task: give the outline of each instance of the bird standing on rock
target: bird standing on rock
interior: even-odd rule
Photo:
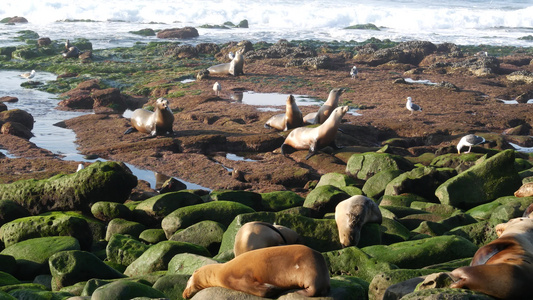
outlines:
[[[220,94],[221,89],[221,85],[217,82],[215,82],[214,86],[213,84],[213,89],[215,93],[216,96],[219,96]]]
[[[465,146],[469,147],[468,151],[464,153],[469,153],[471,150],[472,146],[473,146],[484,143],[485,139],[482,137],[473,134],[469,134],[463,137],[462,137],[457,146],[458,154],[460,154],[460,150]]]
[[[353,66],[350,72],[350,74],[353,80],[354,79],[358,76],[358,71],[356,66]]]
[[[411,110],[411,116],[414,111],[422,111],[422,109],[419,105],[412,103],[412,99],[411,97],[407,97],[406,107],[410,112]]]

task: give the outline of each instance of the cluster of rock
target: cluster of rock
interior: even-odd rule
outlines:
[[[249,221],[261,221],[278,224],[291,228],[301,236],[304,244],[322,253],[330,270],[332,290],[324,299],[402,299],[418,299],[424,295],[438,294],[445,299],[491,299],[473,291],[446,288],[443,284],[424,284],[417,287],[427,275],[448,271],[468,265],[477,248],[496,238],[494,225],[521,215],[533,199],[531,194],[512,195],[524,182],[533,182],[533,164],[516,156],[513,150],[498,151],[492,149],[486,154],[472,153],[460,155],[448,154],[436,157],[429,166],[418,165],[401,156],[378,152],[358,153],[351,156],[346,166],[346,173],[325,173],[305,198],[291,191],[268,192],[183,190],[157,194],[148,191],[132,193],[137,181],[124,165],[113,162],[97,162],[73,174],[60,175],[44,180],[25,180],[0,185],[0,294],[4,298],[27,296],[66,299],[73,296],[81,296],[85,299],[120,299],[115,297],[180,299],[189,276],[200,266],[232,260],[235,236],[240,227]],[[377,200],[383,217],[383,224],[367,223],[362,229],[358,246],[342,248],[333,214],[336,204],[352,196],[362,194]],[[197,294],[197,299],[242,297],[259,298],[220,288],[208,288]]]
[[[2,102],[15,102],[19,100],[15,97],[11,97],[8,96],[0,98],[0,134],[9,134],[24,138],[25,139],[29,139],[34,136],[31,131],[33,128],[34,120],[32,115],[27,112],[23,110],[17,109],[8,110],[6,105]]]

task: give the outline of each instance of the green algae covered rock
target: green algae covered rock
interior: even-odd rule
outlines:
[[[153,244],[166,240],[166,237],[163,229],[146,229],[139,235],[139,239],[142,241],[146,243]]]
[[[181,253],[174,256],[170,261],[168,265],[168,270],[167,274],[171,274],[192,275],[193,272],[200,267],[209,264],[215,264],[219,262],[214,259],[199,255],[190,253]]]
[[[386,170],[378,173],[368,179],[365,183],[362,190],[367,197],[374,198],[379,198],[384,194],[386,186],[395,178],[404,172],[400,170]]]
[[[533,197],[525,197],[505,196],[485,204],[479,205],[468,210],[466,213],[477,219],[482,220],[494,219],[502,222],[506,222],[510,219],[522,216],[523,212],[525,211],[529,204],[533,203]]]
[[[17,267],[17,263],[15,258],[13,256],[4,254],[3,255],[0,251],[0,272],[5,272],[10,274],[14,274]]]
[[[380,153],[368,152],[369,153],[353,154],[348,160],[345,172],[359,179],[366,180],[378,173],[387,170],[397,170],[408,171],[413,168],[413,164],[401,156],[384,153]]]
[[[147,228],[143,224],[118,218],[115,218],[109,222],[106,233],[105,239],[108,241],[115,234],[127,234],[132,236],[138,238],[142,231],[143,231]]]
[[[75,238],[68,236],[56,236],[54,237],[44,237],[25,240],[10,246],[2,251],[1,254],[13,256],[17,262],[18,268],[15,274],[18,278],[25,280],[31,280],[40,274],[45,274],[49,273],[49,268],[48,259],[54,254],[61,251],[72,250],[80,250],[80,244]]]
[[[15,220],[15,219],[30,216],[29,212],[27,210],[17,203],[13,201],[9,200],[0,200],[0,226],[8,222]]]
[[[475,223],[455,228],[445,233],[459,236],[467,239],[479,247],[483,246],[492,241],[498,237],[495,230],[495,226],[502,222],[498,220],[488,220],[486,221],[482,221]]]
[[[306,198],[304,198],[294,192],[290,191],[272,191],[274,192],[261,193],[262,201],[262,206],[264,210],[271,211],[279,211],[287,209],[294,207],[302,206]]]
[[[45,299],[58,300],[67,299],[72,297],[76,295],[66,292],[54,292],[45,290],[25,289],[18,289],[20,290],[12,291],[8,294],[18,299]]]
[[[322,175],[316,187],[322,186],[325,185],[330,185],[334,186],[338,188],[355,185],[356,181],[348,175],[339,173],[329,173]]]
[[[172,299],[182,299],[182,294],[187,284],[188,278],[189,280],[190,275],[170,274],[172,275],[166,275],[160,278],[153,284],[153,288],[162,292],[166,295],[167,298]]]
[[[389,270],[385,270],[375,275],[371,280],[369,288],[369,299],[390,299],[388,298],[383,298],[387,290],[390,286],[416,278],[434,273],[435,273],[435,270],[411,269],[393,269]],[[420,281],[424,280],[421,277],[419,280]]]
[[[303,205],[303,207],[309,208],[317,212],[318,216],[323,216],[325,213],[334,212],[337,204],[344,200],[350,198],[350,195],[345,192],[337,187],[330,185],[323,185],[317,187],[310,192],[307,196]]]
[[[469,299],[467,300],[494,300],[495,298],[489,296],[482,293],[464,289],[444,288],[436,288],[434,289],[427,289],[414,292],[406,295],[401,298],[403,300],[413,300],[436,299],[459,300]]]
[[[143,243],[136,239],[129,236],[124,235],[120,234],[115,234],[110,238],[106,248],[106,253],[107,259],[111,262],[125,266],[129,265],[143,254],[150,246]]]
[[[331,288],[328,297],[331,297],[333,299],[342,299],[351,300],[366,299],[368,292],[368,283],[356,277],[350,276],[335,276],[330,278],[330,284]]]
[[[205,203],[183,207],[176,210],[163,219],[161,225],[168,239],[179,229],[182,229],[204,220],[210,220],[221,223],[225,226],[229,225],[237,215],[241,214],[254,212],[254,210],[247,206],[236,202],[228,201],[214,201]]]
[[[17,181],[9,184],[0,184],[0,200],[5,199],[15,201],[26,209],[33,215],[39,214],[48,211],[57,211],[80,210],[86,212],[90,212],[91,205],[99,201],[124,202],[130,194],[132,189],[137,185],[137,178],[122,164],[115,162],[96,162],[83,169],[73,174],[61,175],[57,175],[47,179],[39,180],[30,179]]]
[[[71,236],[77,239],[82,249],[89,249],[92,244],[93,239],[89,225],[85,219],[73,216],[66,213],[58,213],[60,212],[49,215],[35,216],[17,219],[3,225],[0,229],[0,238],[4,243],[6,247],[13,245],[22,241],[34,238],[52,236]]]
[[[212,191],[210,194],[210,198],[214,201],[230,201],[240,203],[249,207],[255,210],[262,210],[262,198],[260,194],[254,192],[238,190],[234,191],[220,190],[218,191]]]
[[[214,256],[218,252],[222,239],[226,227],[221,224],[217,222],[206,220],[208,221],[202,221],[192,225],[183,230],[177,232],[172,235],[169,240],[175,241],[192,243],[201,246],[205,248]]]
[[[443,168],[439,169],[431,167],[422,167],[420,168],[416,168],[410,171],[405,172],[395,178],[387,184],[384,194],[389,195],[400,195],[406,193],[412,193],[420,196],[430,201],[435,202],[439,200],[435,196],[435,191],[439,185],[440,185],[457,174],[455,170],[448,168]]]
[[[480,158],[484,155],[477,153],[472,152],[468,153],[464,153],[459,155],[452,153],[448,154],[440,155],[434,158],[430,164],[431,166],[439,168],[454,168],[458,172],[462,172],[475,165],[479,158]]]
[[[132,299],[137,297],[156,298],[166,298],[166,295],[148,285],[141,283],[133,281],[127,280],[117,280],[119,281],[112,282],[96,289],[91,296],[91,300],[98,300],[121,299]]]
[[[119,203],[103,201],[100,201],[93,204],[91,208],[91,212],[93,216],[97,219],[102,221],[107,222],[115,218],[130,219],[132,215],[131,211],[128,207],[123,204]]]
[[[89,252],[75,250],[58,252],[49,258],[49,264],[51,273],[53,277],[52,282],[52,287],[54,291],[56,291],[64,287],[72,285],[81,281],[86,281],[92,278],[109,279],[123,278],[125,275],[110,267],[93,254]]]
[[[390,245],[376,245],[362,248],[361,250],[377,260],[390,263],[402,268],[412,269],[421,268],[428,265],[449,261],[460,258],[471,257],[477,251],[478,247],[468,240],[458,236],[439,236],[424,239],[397,243]]]
[[[384,271],[397,268],[394,265],[371,257],[356,247],[347,247],[340,250],[335,250],[322,253],[325,259],[331,274],[353,276],[357,277],[368,282],[370,282],[375,275]]]
[[[136,276],[148,274],[153,272],[167,269],[168,264],[175,255],[181,253],[192,253],[200,255],[209,256],[209,252],[203,247],[189,243],[170,241],[164,241],[152,246],[148,249],[137,259],[129,265],[124,273],[129,276]]]
[[[0,271],[0,287],[2,286],[11,285],[20,284],[20,281],[16,278],[10,274],[5,272]],[[1,296],[0,299],[2,299]]]
[[[137,218],[147,218],[152,220],[152,223],[158,223],[166,216],[175,210],[182,207],[203,203],[202,199],[199,196],[187,191],[178,191],[176,192],[172,192],[166,193],[149,198],[143,201],[136,206],[134,212]]]
[[[411,234],[411,232],[407,228],[397,221],[390,218],[383,217],[381,226],[382,230],[382,243],[387,245],[408,240]]]
[[[515,154],[514,150],[505,150],[472,167],[466,171],[448,180],[438,187],[435,194],[443,204],[448,204],[461,209],[468,209],[494,200],[503,196],[512,195],[521,185],[521,180],[514,166]]]

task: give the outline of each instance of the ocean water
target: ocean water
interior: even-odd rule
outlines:
[[[141,37],[128,32],[151,27],[155,30],[189,26],[197,27],[205,24],[218,25],[228,21],[237,24],[242,20],[248,20],[249,28],[224,30],[197,28],[201,37],[185,41],[189,43],[238,41],[242,40],[275,42],[280,39],[295,40],[350,41],[360,42],[372,37],[396,41],[425,40],[437,43],[450,42],[462,45],[502,45],[532,47],[533,42],[518,39],[533,34],[533,0],[527,0],[461,0],[444,1],[422,0],[371,0],[365,1],[343,0],[314,0],[309,1],[291,0],[271,0],[267,2],[254,0],[184,0],[178,1],[172,0],[103,0],[81,1],[33,0],[25,1],[3,0],[0,6],[0,18],[23,15],[30,23],[12,26],[0,24],[0,47],[24,43],[13,39],[19,30],[34,30],[42,37],[48,37],[54,40],[72,39],[81,37],[90,39],[95,49],[129,46],[137,42],[155,41],[155,37]],[[346,30],[346,26],[371,23],[381,28],[381,31],[365,30]],[[91,20],[97,22],[64,22],[64,20]]]

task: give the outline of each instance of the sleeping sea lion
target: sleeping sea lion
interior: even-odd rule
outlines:
[[[209,73],[209,75],[225,75],[230,74],[234,76],[244,75],[243,69],[244,63],[244,58],[243,54],[246,49],[243,47],[237,51],[235,55],[230,63],[224,63],[209,67],[207,70]]]
[[[305,158],[308,159],[324,147],[331,146],[335,149],[340,149],[335,143],[335,138],[343,116],[348,110],[348,106],[343,106],[341,107],[337,107],[325,122],[319,126],[314,128],[308,127],[300,127],[293,130],[287,137],[281,147],[281,153],[285,155],[292,149],[301,150],[309,149],[309,152]]]
[[[196,270],[190,278],[182,295],[186,299],[192,298],[199,290],[217,286],[240,291],[261,297],[273,297],[285,291],[296,289],[298,294],[309,297],[326,295],[330,287],[330,278],[329,271],[324,258],[321,253],[303,245],[289,245],[285,246],[269,247],[246,252],[225,263],[205,265]]]
[[[174,120],[174,116],[169,106],[169,101],[163,97],[156,100],[154,112],[143,109],[137,109],[132,113],[131,120],[132,126],[123,133],[128,134],[136,130],[144,133],[148,133],[152,136],[155,136],[159,134],[173,134],[173,130],[172,128]]]
[[[285,131],[291,129],[303,126],[303,119],[302,114],[296,103],[295,99],[293,95],[289,95],[286,102],[286,112],[283,114],[278,114],[270,118],[265,124],[265,128],[273,128],[281,131]]]
[[[253,221],[245,224],[239,229],[235,237],[234,249],[235,257],[245,252],[257,249],[275,246],[294,244],[301,243],[300,235],[288,227],[278,225],[274,225],[269,223],[257,221]]]
[[[304,117],[304,122],[307,124],[320,124],[324,123],[335,108],[337,108],[340,96],[344,93],[346,89],[342,88],[333,88],[330,92],[328,97],[326,101],[320,108],[318,112],[309,114]]]
[[[339,233],[340,241],[343,247],[355,246],[358,244],[360,237],[360,232],[363,225],[370,222],[382,224],[382,215],[377,204],[370,198],[361,195],[357,195],[340,202],[335,209],[335,219]]]
[[[515,197],[526,197],[533,196],[533,182],[527,182],[529,183],[524,183],[514,194]]]
[[[477,250],[469,267],[458,268],[451,272],[451,276],[458,279],[455,283],[451,284],[450,287],[455,288],[462,288],[474,290],[501,299],[531,299],[531,283],[533,283],[533,219],[525,218],[515,218],[506,223],[497,225],[496,230],[499,237],[495,240]]]

